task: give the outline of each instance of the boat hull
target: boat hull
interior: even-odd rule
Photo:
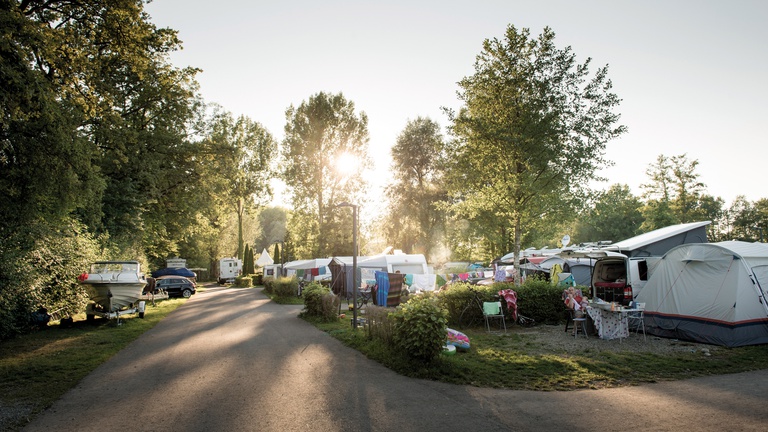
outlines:
[[[141,296],[145,283],[116,283],[85,283],[83,284],[91,300],[96,304],[106,311],[112,312],[127,308],[135,304]]]
[[[92,310],[102,312],[116,312],[134,306],[142,295],[143,290],[147,283],[145,276],[140,270],[140,264],[136,261],[99,261],[91,265],[90,271],[81,275],[78,279],[85,288],[88,295],[93,302]]]

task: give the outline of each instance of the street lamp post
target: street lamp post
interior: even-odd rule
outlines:
[[[342,202],[336,206],[339,207],[352,207],[353,211],[353,284],[353,315],[352,326],[355,331],[357,328],[358,315],[357,304],[358,291],[357,276],[357,244],[358,206],[347,202]]]

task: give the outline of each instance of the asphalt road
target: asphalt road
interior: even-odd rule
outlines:
[[[101,431],[106,430],[167,431],[520,431],[622,431],[634,429],[648,431],[762,431],[767,429],[768,370],[616,389],[557,392],[512,391],[476,388],[405,378],[372,361],[296,317],[303,307],[272,304],[258,289],[211,289],[200,293],[91,374],[24,429],[28,431]]]

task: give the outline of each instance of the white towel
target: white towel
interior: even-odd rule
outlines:
[[[435,289],[436,279],[436,274],[413,274],[413,282],[411,286],[411,290],[432,291]]]

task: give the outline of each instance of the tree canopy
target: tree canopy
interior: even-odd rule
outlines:
[[[449,111],[453,140],[450,151],[451,160],[457,165],[449,173],[447,184],[453,200],[452,207],[457,214],[473,220],[483,217],[490,224],[513,227],[515,237],[515,253],[519,254],[520,240],[525,224],[535,219],[553,217],[573,211],[586,197],[584,190],[589,181],[596,178],[597,170],[610,164],[604,157],[605,143],[625,132],[625,127],[618,125],[619,115],[614,112],[620,101],[611,91],[612,85],[607,75],[607,66],[600,69],[589,79],[589,59],[579,65],[570,47],[559,49],[554,44],[555,33],[547,27],[537,39],[530,38],[528,29],[517,30],[514,26],[509,26],[502,40],[494,39],[484,40],[482,52],[477,56],[474,74],[461,80],[458,97],[465,105],[456,113]]]
[[[345,201],[361,206],[366,182],[363,174],[371,164],[368,154],[368,118],[364,112],[356,113],[354,103],[348,100],[341,94],[330,94],[321,92],[312,96],[297,107],[291,106],[286,112],[285,137],[282,150],[283,167],[282,176],[292,191],[293,212],[289,228],[295,251],[298,256],[309,258],[337,253],[351,252],[350,241],[339,241],[352,237],[332,234],[348,231],[341,228],[351,226],[350,221],[349,211],[342,212],[335,206]]]
[[[444,236],[445,213],[439,206],[447,198],[443,184],[445,156],[445,146],[439,124],[430,119],[420,117],[408,122],[391,149],[392,163],[392,176],[386,190],[386,195],[390,203],[386,217],[386,236],[388,244],[394,244],[408,253],[423,253],[429,258],[437,244]]]

